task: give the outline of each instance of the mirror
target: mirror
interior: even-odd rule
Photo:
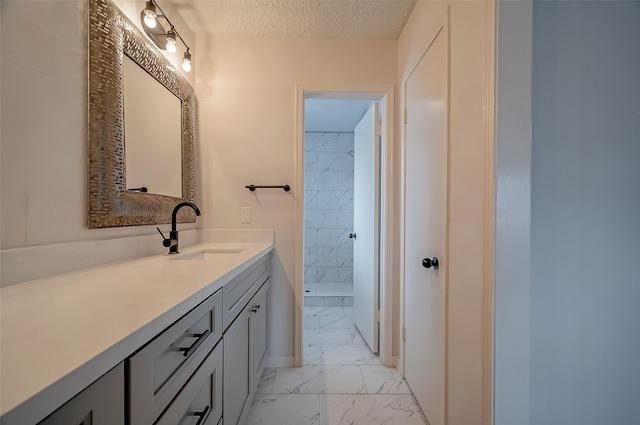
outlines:
[[[157,194],[182,197],[181,101],[157,81],[129,57],[125,55],[123,59],[124,94],[125,150],[127,190],[137,190]]]
[[[173,206],[182,201],[196,202],[196,154],[197,150],[195,93],[187,81],[160,52],[110,0],[91,0],[89,4],[89,100],[88,125],[88,227],[96,228],[170,223]],[[131,71],[141,73],[143,81],[157,84],[156,90],[173,99],[167,109],[179,110],[177,124],[173,123],[175,138],[170,147],[160,144],[159,136],[146,131],[155,130],[164,117],[165,107],[158,108],[154,100],[146,99],[147,94],[141,94],[139,100],[127,98],[127,82]],[[193,210],[184,208],[178,215],[178,222],[195,222]],[[166,155],[172,165],[161,165],[161,159],[149,155],[165,151],[171,149]],[[143,111],[150,111],[152,125],[138,114]],[[128,189],[137,189],[146,186],[149,192]],[[170,180],[168,188],[160,180]],[[156,172],[155,176],[144,172]],[[127,151],[133,154],[129,159]]]

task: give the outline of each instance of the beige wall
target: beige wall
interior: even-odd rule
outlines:
[[[449,124],[450,138],[449,270],[447,320],[447,401],[446,412],[448,425],[471,425],[483,423],[484,403],[482,396],[486,361],[483,334],[486,330],[485,287],[489,281],[486,265],[490,263],[491,253],[485,244],[491,213],[485,202],[490,193],[491,182],[489,178],[492,143],[490,131],[492,125],[491,82],[493,33],[493,7],[490,2],[474,1],[418,2],[411,15],[398,42],[399,112],[404,106],[404,82],[426,49],[445,18],[449,7],[450,51],[450,83]],[[399,171],[402,167],[402,146],[401,142],[397,167]],[[403,140],[404,126],[398,125],[398,140]]]
[[[98,240],[155,233],[154,226],[91,230],[87,229],[87,88],[87,0],[39,1],[8,1],[2,0],[1,121],[1,224],[1,249],[15,248],[81,240]],[[177,23],[179,29],[195,51],[195,39],[190,29]],[[131,0],[118,0],[121,6],[131,5]],[[180,228],[193,228],[195,225],[184,225]],[[130,10],[139,12],[137,5]]]
[[[396,80],[396,41],[353,41],[349,40],[221,37],[207,38],[198,38],[200,51],[196,89],[198,94],[203,165],[203,226],[220,228],[274,228],[276,246],[273,276],[271,335],[271,356],[292,358],[294,354],[294,281],[302,277],[294,275],[295,199],[303,194],[303,188],[296,187],[296,84],[318,84],[393,85]],[[292,190],[288,193],[278,190],[259,190],[252,193],[243,187],[248,184],[291,184]],[[240,206],[252,207],[252,222],[248,225],[240,225]]]

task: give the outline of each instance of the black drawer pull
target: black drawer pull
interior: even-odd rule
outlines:
[[[257,313],[260,308],[260,305],[255,305],[257,306],[255,306],[250,310],[254,313]]]
[[[207,329],[205,332],[198,334],[193,334],[193,337],[197,337],[197,339],[191,346],[187,347],[182,347],[177,350],[183,352],[183,357],[187,357],[192,354],[192,352],[198,348],[210,333],[210,330]]]
[[[193,416],[198,416],[199,418],[195,425],[201,425],[201,423],[203,423],[207,416],[207,414],[210,408],[210,406],[206,406],[204,410],[201,412],[194,412],[190,414]]]

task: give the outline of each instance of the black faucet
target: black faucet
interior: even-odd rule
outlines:
[[[197,216],[201,216],[201,212],[195,204],[188,202],[182,202],[175,206],[172,213],[172,225],[169,238],[165,238],[165,237],[158,227],[157,229],[163,238],[163,246],[168,247],[169,249],[169,254],[175,254],[179,253],[178,248],[177,215],[178,211],[183,207],[187,206],[192,208],[195,212]]]

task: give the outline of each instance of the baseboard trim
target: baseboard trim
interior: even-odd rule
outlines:
[[[265,367],[295,367],[295,360],[293,356],[270,356],[266,362]]]

